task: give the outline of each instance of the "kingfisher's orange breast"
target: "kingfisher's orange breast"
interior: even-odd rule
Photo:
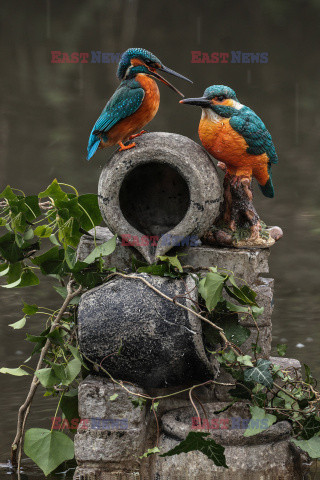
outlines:
[[[108,141],[104,146],[113,145],[120,141],[124,142],[128,140],[129,136],[134,134],[142,130],[144,126],[152,120],[156,114],[158,110],[160,102],[160,93],[156,81],[144,74],[137,74],[136,79],[144,89],[145,93],[142,103],[138,110],[128,117],[119,122],[107,133]]]
[[[214,113],[212,110],[204,109],[202,115],[199,126],[199,136],[203,145],[216,159],[221,161],[229,167],[241,168],[242,167],[250,167],[254,168],[258,166],[267,164],[268,158],[266,154],[258,155],[252,155],[247,152],[248,146],[244,138],[230,126],[230,119],[221,117]]]

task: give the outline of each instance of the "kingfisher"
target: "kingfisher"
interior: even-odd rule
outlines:
[[[122,81],[102,111],[92,130],[89,138],[87,160],[90,160],[97,150],[103,148],[117,144],[121,147],[119,151],[126,150],[135,147],[134,141],[125,147],[124,143],[144,133],[143,127],[152,120],[158,111],[160,100],[160,93],[155,79],[159,80],[183,97],[185,96],[158,73],[159,71],[168,73],[192,83],[189,79],[167,67],[152,53],[142,48],[130,48],[122,54],[118,67],[117,77]]]
[[[270,198],[274,197],[274,189],[272,181],[271,164],[276,164],[278,159],[271,136],[263,122],[253,110],[239,102],[234,91],[230,87],[222,85],[213,85],[206,89],[202,97],[198,98],[189,98],[181,100],[180,103],[199,106],[203,109],[198,131],[200,139],[205,149],[219,161],[218,165],[228,174],[234,176],[233,181],[240,183],[242,179],[254,177],[258,182],[263,194]]]

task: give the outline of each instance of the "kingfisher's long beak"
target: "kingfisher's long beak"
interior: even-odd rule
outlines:
[[[165,84],[170,88],[181,96],[184,97],[184,95],[175,87],[163,77],[154,69],[150,70],[150,74]],[[183,79],[192,83],[194,83],[192,81],[176,72],[162,65],[162,66],[157,69],[164,72],[166,72],[175,76]]]
[[[157,69],[166,73],[168,73],[177,77],[185,80],[191,83],[194,83],[191,80],[184,76],[167,67],[163,65]]]
[[[170,88],[181,96],[184,97],[184,94],[182,93],[175,87],[163,77],[161,75],[154,71],[150,71],[150,74],[156,78],[158,79],[165,84]]]
[[[180,103],[199,106],[203,108],[208,108],[211,104],[211,100],[205,97],[200,97],[198,98],[189,98],[181,100],[180,100],[179,104]]]

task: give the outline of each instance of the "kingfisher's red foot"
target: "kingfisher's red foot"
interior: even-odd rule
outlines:
[[[126,146],[121,142],[118,142],[118,143],[120,147],[118,151],[120,152],[121,151],[127,150],[135,147],[136,146],[136,142],[135,144],[134,142]]]
[[[133,139],[134,138],[138,137],[145,133],[147,133],[147,131],[145,130],[140,131],[142,132],[129,136],[129,140]]]
[[[227,167],[225,163],[218,161],[217,166],[218,167],[225,172],[227,171]]]

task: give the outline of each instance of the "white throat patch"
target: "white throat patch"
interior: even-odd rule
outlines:
[[[210,108],[202,108],[202,114],[201,119],[205,119],[215,123],[217,122],[221,122],[222,118],[217,114]]]

